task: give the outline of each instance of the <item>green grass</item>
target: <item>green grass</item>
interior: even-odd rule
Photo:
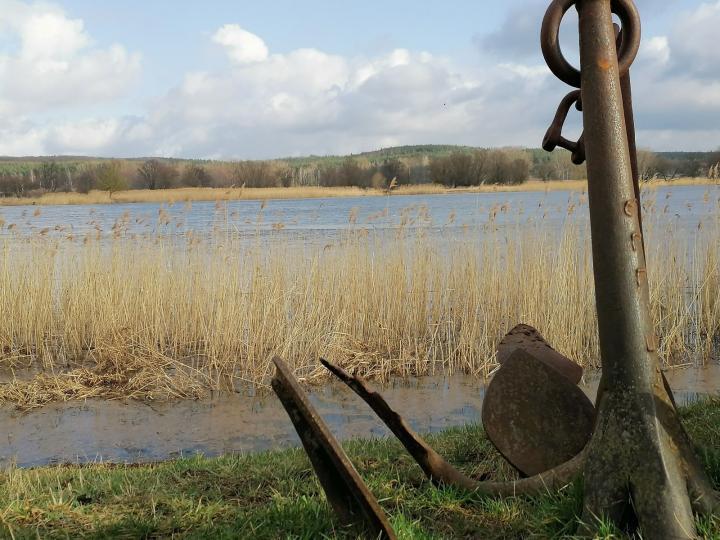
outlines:
[[[117,466],[105,465],[54,467],[29,470],[10,469],[0,476],[0,531],[1,537],[24,538],[315,538],[355,538],[356,533],[339,528],[303,451],[295,449],[241,457],[237,456],[212,459],[197,457],[148,466]],[[576,528],[581,505],[582,488],[579,481],[558,492],[535,498],[494,499],[432,486],[396,441],[353,441],[344,446],[359,471],[388,514],[400,538],[569,538]],[[466,427],[430,437],[432,444],[463,470],[479,479],[511,479],[512,473],[492,449],[479,427]],[[699,447],[716,486],[720,484],[720,399],[683,409],[685,424]],[[698,529],[704,538],[720,538],[720,517],[698,519]],[[609,526],[602,529],[606,539],[621,537]]]

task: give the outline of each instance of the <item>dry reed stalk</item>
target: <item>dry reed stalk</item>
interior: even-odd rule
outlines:
[[[36,376],[12,378],[0,387],[0,401],[29,409],[52,401],[93,397],[153,399],[198,398],[208,390],[267,384],[273,355],[282,355],[305,381],[318,381],[324,374],[316,360],[323,355],[370,378],[461,372],[483,377],[495,366],[494,351],[501,336],[519,321],[537,326],[557,349],[587,366],[599,366],[590,249],[586,228],[571,224],[560,232],[524,225],[500,229],[492,225],[482,234],[440,232],[438,237],[399,229],[394,238],[379,239],[358,228],[331,246],[297,246],[274,240],[261,245],[231,236],[201,240],[163,237],[132,240],[121,235],[107,240],[59,240],[40,235],[23,242],[8,238],[0,243],[0,364],[6,367],[31,366]],[[720,333],[720,292],[718,222],[712,223],[692,243],[671,238],[648,219],[653,310],[666,363],[703,362],[713,357]]]

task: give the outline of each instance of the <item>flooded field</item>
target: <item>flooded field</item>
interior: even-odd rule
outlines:
[[[157,404],[133,401],[89,400],[85,402],[56,403],[28,413],[5,410],[0,411],[0,465],[35,466],[47,464],[102,461],[115,462],[147,462],[200,454],[212,456],[234,453],[247,453],[289,446],[299,446],[299,440],[285,412],[273,394],[260,395],[221,394],[204,401],[181,401]],[[424,377],[407,381],[397,380],[385,387],[384,392],[390,404],[408,419],[413,428],[420,432],[436,432],[450,427],[479,422],[486,381],[474,377],[457,375],[446,377]],[[339,440],[357,437],[382,437],[390,434],[370,409],[353,393],[341,384],[335,383],[313,389],[310,398]],[[679,405],[720,393],[720,365],[711,365],[701,369],[690,368],[669,370],[667,375]],[[588,375],[582,389],[593,399],[597,388],[598,376],[596,372]]]
[[[89,235],[95,238],[109,238],[120,235],[132,237],[150,236],[183,237],[189,234],[220,239],[232,235],[253,240],[272,238],[300,242],[314,241],[326,243],[337,239],[342,232],[359,228],[378,233],[402,229],[421,229],[450,238],[459,229],[481,230],[489,224],[498,227],[535,224],[555,230],[569,223],[587,223],[587,194],[579,191],[550,191],[546,192],[481,193],[290,200],[209,202],[165,204],[145,203],[102,205],[24,206],[0,208],[0,238],[27,238],[39,234],[49,237],[81,239]],[[701,221],[717,218],[720,213],[720,186],[700,185],[645,189],[643,201],[650,224],[672,226],[676,232],[695,233]]]
[[[274,396],[265,392],[272,370],[269,358],[281,355],[300,378],[324,381],[314,359],[325,356],[371,379],[390,381],[388,397],[419,431],[434,431],[479,420],[486,374],[494,368],[494,350],[503,333],[519,322],[535,325],[556,348],[591,369],[598,365],[596,327],[585,193],[568,191],[404,196],[162,205],[152,204],[0,208],[0,309],[6,321],[0,328],[0,430],[0,463],[24,466],[77,461],[150,461],[197,453],[251,452],[298,443],[294,431]],[[703,370],[671,369],[669,373],[680,403],[715,392],[720,378],[718,366],[720,186],[680,186],[647,190],[644,198],[654,315],[664,365],[707,365]],[[333,385],[314,387],[312,398],[339,438],[386,434],[369,409],[347,389]],[[586,391],[593,393],[594,377],[589,377]]]

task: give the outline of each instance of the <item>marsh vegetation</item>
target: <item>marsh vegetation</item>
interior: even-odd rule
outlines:
[[[422,203],[404,208],[392,228],[375,229],[373,225],[388,209],[361,218],[351,209],[344,230],[323,240],[290,242],[283,230],[290,221],[264,215],[264,203],[256,216],[243,216],[257,234],[225,227],[199,233],[175,223],[183,218],[160,206],[153,220],[156,226],[143,234],[137,222],[148,219],[125,212],[106,228],[94,221],[82,231],[63,226],[22,229],[6,221],[0,247],[0,308],[5,322],[0,329],[0,353],[6,379],[0,388],[0,401],[28,409],[52,401],[94,397],[151,399],[194,398],[248,384],[264,388],[271,374],[271,356],[282,355],[306,382],[322,380],[316,359],[324,355],[371,378],[462,372],[483,377],[495,367],[495,346],[505,332],[520,321],[537,326],[557,349],[586,366],[598,367],[598,357],[590,246],[586,222],[572,217],[587,210],[582,195],[561,208],[534,209],[538,219],[523,219],[523,207],[497,203],[474,208],[481,217],[469,227],[451,209],[439,223]],[[720,258],[718,206],[714,192],[704,191],[704,215],[690,231],[678,227],[666,202],[650,196],[646,203],[652,303],[662,359],[668,364],[704,363],[716,357],[720,327]],[[27,224],[42,217],[40,208],[24,212]],[[230,212],[218,201],[216,211],[228,221]],[[544,226],[553,218],[558,227]]]

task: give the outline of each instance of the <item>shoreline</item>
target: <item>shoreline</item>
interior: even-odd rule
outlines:
[[[248,200],[294,200],[332,198],[373,197],[408,195],[441,195],[446,194],[563,191],[586,191],[586,180],[553,180],[547,181],[531,180],[520,185],[490,185],[455,188],[448,188],[439,184],[424,184],[401,186],[390,192],[381,189],[352,187],[309,187],[251,188],[177,188],[157,190],[138,189],[121,191],[111,194],[101,191],[92,191],[86,194],[80,193],[47,193],[37,197],[10,197],[0,198],[0,206],[40,206],[157,203],[202,202]],[[643,187],[652,189],[669,186],[720,186],[717,180],[697,178],[681,178],[673,181],[656,180],[643,183]]]
[[[278,538],[357,538],[356,531],[340,528],[302,449],[292,448],[251,455],[228,454],[222,457],[185,456],[180,459],[149,464],[124,464],[98,463],[86,465],[60,464],[53,466],[25,469],[13,467],[3,469],[7,479],[0,487],[0,499],[5,509],[0,527],[0,536],[18,538],[51,536],[77,538],[122,537],[128,538],[176,536],[273,539]],[[378,439],[356,439],[342,443],[349,458],[382,507],[400,538],[438,538],[565,537],[579,527],[582,492],[577,481],[565,488],[530,497],[513,497],[498,501],[486,496],[433,486],[395,438]],[[478,425],[468,425],[426,436],[429,444],[466,474],[498,481],[517,479],[513,469],[498,455]],[[681,409],[682,420],[696,446],[704,450],[698,455],[714,483],[720,480],[719,451],[720,403],[716,397]],[[720,533],[720,521],[715,517],[697,519],[699,536],[716,539]]]

